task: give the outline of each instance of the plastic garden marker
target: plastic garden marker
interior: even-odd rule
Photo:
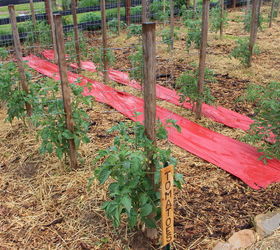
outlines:
[[[174,241],[174,193],[173,188],[174,172],[174,168],[173,166],[169,166],[165,168],[162,168],[160,172],[161,178],[161,208],[162,240],[162,246],[166,246],[165,249],[169,249],[170,245],[169,244]]]

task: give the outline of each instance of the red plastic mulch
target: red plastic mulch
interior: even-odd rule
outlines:
[[[156,112],[157,118],[164,122],[168,119],[172,119],[176,120],[182,131],[178,132],[174,127],[167,127],[169,141],[197,156],[213,164],[238,177],[251,187],[255,189],[264,188],[273,183],[280,182],[280,161],[273,159],[268,161],[267,165],[257,159],[262,155],[255,148],[246,144],[212,131],[186,119],[164,108],[157,106]],[[70,83],[74,83],[79,82],[78,85],[85,86],[91,84],[91,90],[84,86],[84,96],[92,96],[98,101],[109,105],[127,117],[134,121],[138,121],[143,122],[143,115],[135,116],[135,112],[140,112],[143,114],[143,108],[144,106],[143,99],[136,97],[127,93],[118,91],[101,83],[92,80],[80,75],[68,71],[68,79]],[[29,66],[42,74],[59,81],[59,71],[58,66],[33,55],[23,58]]]
[[[220,106],[215,107],[207,104],[202,104],[202,114],[207,117],[217,122],[227,125],[228,127],[237,128],[241,129],[245,131],[249,129],[251,124],[253,123],[253,120],[246,116]],[[167,101],[178,106],[181,106],[188,109],[192,109],[192,104],[187,101],[180,103],[180,97],[175,90],[170,89],[157,84],[156,87],[156,92],[157,98]],[[127,73],[111,69],[108,72],[109,78],[114,81],[125,85],[130,86],[136,89],[141,89],[141,85],[134,80],[130,80],[129,76]],[[88,71],[95,72],[97,71],[94,63],[89,61],[81,62],[81,68]],[[41,53],[46,59],[53,60],[54,58],[54,50],[45,50]],[[74,68],[78,68],[77,64],[73,63],[69,65]]]

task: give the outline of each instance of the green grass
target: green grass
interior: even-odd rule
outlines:
[[[30,11],[30,5],[28,4],[21,4],[17,5],[13,5],[15,6],[15,10],[18,11]],[[45,7],[44,2],[35,2],[34,4],[34,8],[35,10],[44,9]],[[8,6],[2,6],[4,7],[0,7],[0,12],[8,12]]]
[[[11,34],[11,25],[9,24],[5,24],[7,25],[1,25],[0,28],[0,35],[9,34]],[[117,8],[113,9],[109,9],[106,11],[107,17],[111,16],[113,17],[117,17]],[[80,23],[83,17],[89,13],[91,13],[89,12],[87,13],[82,13],[77,15],[78,17],[78,22]],[[64,16],[63,18],[67,18],[69,22],[69,23],[66,24],[73,24],[72,14],[68,16]],[[124,16],[125,14],[125,8],[121,8],[121,16]],[[137,8],[137,7],[133,7],[132,6],[131,11],[132,16]],[[99,11],[95,11],[97,12],[94,12],[97,16],[101,18],[101,12]],[[18,23],[18,26],[20,26],[24,25],[24,22],[20,22],[22,23]]]

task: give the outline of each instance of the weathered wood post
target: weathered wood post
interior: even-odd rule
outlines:
[[[67,74],[67,67],[65,55],[65,50],[63,30],[61,15],[57,14],[55,16],[54,14],[55,30],[55,35],[57,47],[58,62],[59,70],[61,85],[63,101],[64,108],[66,120],[66,127],[72,134],[74,131],[74,122],[72,117],[71,98],[71,88],[70,90]],[[77,158],[76,148],[75,144],[74,139],[70,139],[68,140],[69,144],[69,151],[70,165],[72,169],[76,169],[78,167]]]
[[[174,48],[174,0],[170,0],[170,40],[171,38],[170,45],[170,50],[173,50]]]
[[[142,24],[143,38],[144,76],[144,119],[145,133],[150,140],[155,144],[156,142],[156,129],[155,131],[156,123],[156,38],[155,33],[156,23],[147,22]],[[153,152],[151,150],[147,150],[147,153],[149,165],[147,170],[150,174],[148,175],[154,188],[157,189],[154,180],[154,174],[156,171],[155,165],[153,161]],[[147,236],[151,239],[157,239],[157,230],[149,228],[147,230]]]
[[[148,20],[148,15],[147,10],[148,6],[146,5],[148,5],[147,0],[142,0],[142,23],[147,22]]]
[[[77,0],[71,0],[71,10],[73,18],[74,32],[75,47],[76,55],[76,59],[78,66],[78,72],[80,71],[81,67],[81,61],[80,50],[79,37],[79,33],[77,17],[77,9],[76,11],[77,5]]]
[[[197,88],[198,86],[198,92],[199,96],[203,96],[204,84],[205,72],[206,56],[206,52],[208,33],[209,9],[210,1],[211,0],[203,0],[203,6],[202,21],[201,40],[200,49],[199,66],[198,79],[198,83]],[[196,119],[201,119],[202,104],[202,100],[198,100],[196,104]]]
[[[32,19],[32,21],[34,28],[36,25],[36,18],[34,9],[34,5],[33,0],[30,0],[30,7]]]
[[[14,51],[15,49],[16,58],[16,62],[18,67],[20,79],[20,84],[22,89],[28,94],[29,92],[27,81],[25,73],[24,66],[22,58],[22,51],[20,41],[20,39],[17,26],[16,17],[14,6],[15,5],[10,5],[8,6],[9,12],[11,25],[13,37]],[[30,116],[32,115],[32,109],[31,105],[27,102],[25,102],[26,112],[27,110],[27,115]]]
[[[125,3],[125,12],[126,22],[128,26],[131,24],[131,0],[126,0]]]
[[[235,8],[236,8],[236,0],[233,0],[233,2],[232,7]]]
[[[254,48],[257,34],[258,22],[258,8],[260,0],[252,0],[252,7],[251,16],[250,33],[249,46],[249,50],[248,67],[252,66],[251,65],[253,53]]]
[[[220,17],[221,21],[220,26],[220,39],[222,39],[223,35],[223,27],[224,29],[223,25],[224,11],[224,0],[220,0]]]
[[[274,13],[275,1],[276,0],[272,0],[271,7],[270,15],[269,20],[269,28],[273,27],[272,26],[272,22]]]
[[[118,26],[118,35],[120,35],[121,29],[121,13],[120,15],[121,2],[122,1],[118,0],[117,5],[117,12]]]
[[[55,57],[54,60],[56,64],[57,62],[57,53],[56,44],[55,31],[55,27],[52,8],[52,0],[45,0],[45,5],[47,14],[48,22],[50,26],[51,30],[51,35],[53,44],[53,48],[55,53]],[[46,31],[41,31],[44,32]]]
[[[103,49],[102,53],[103,68],[104,72],[103,74],[104,78],[104,82],[107,83],[109,79],[108,76],[108,58],[107,53],[108,55],[107,37],[106,17],[106,9],[105,0],[101,0],[101,6],[102,24],[102,39]]]
[[[45,1],[45,9],[47,17],[47,21],[50,25],[51,24],[51,20],[50,22],[51,18],[51,14],[52,15],[50,11],[50,7],[49,0],[45,0],[44,3]]]

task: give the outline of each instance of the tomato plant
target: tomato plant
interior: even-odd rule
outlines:
[[[270,82],[267,86],[255,85],[249,85],[245,98],[249,102],[254,104],[255,108],[255,112],[254,123],[250,127],[248,133],[245,138],[246,140],[254,143],[258,143],[259,147],[259,151],[264,154],[260,157],[265,161],[267,159],[276,158],[280,159],[280,82]]]
[[[136,49],[136,51],[128,57],[131,63],[132,68],[131,69],[130,74],[131,78],[141,80],[143,79],[143,66],[144,68],[143,61],[143,49],[141,46],[137,46]]]
[[[193,105],[194,107],[194,104],[201,100],[204,103],[213,103],[215,99],[212,95],[211,92],[210,88],[205,84],[204,87],[203,95],[199,94],[197,89],[198,75],[198,70],[194,70],[196,71],[188,71],[183,73],[176,81],[176,89],[177,87],[179,94],[180,92],[180,102],[184,102],[188,99],[190,99],[190,101]],[[205,83],[209,82],[211,82],[215,81],[213,73],[213,71],[209,69],[205,69]]]
[[[71,105],[72,107],[72,114],[74,125],[74,133],[66,129],[65,113],[62,98],[58,98],[61,92],[59,84],[57,82],[50,79],[43,79],[33,84],[31,91],[36,95],[36,99],[33,105],[34,109],[32,119],[33,123],[38,127],[38,135],[41,140],[40,153],[50,153],[55,152],[58,158],[60,159],[69,152],[69,146],[68,139],[74,139],[76,148],[79,148],[81,142],[88,143],[89,139],[87,135],[89,123],[89,118],[86,112],[80,106],[91,104],[91,98],[82,96],[81,93],[83,88],[74,84],[70,84],[73,96]]]
[[[130,122],[128,123],[120,123],[109,130],[109,133],[117,133],[112,146],[104,150],[100,150],[93,164],[99,163],[99,166],[95,168],[93,177],[89,180],[89,187],[95,178],[102,184],[106,183],[110,179],[112,180],[108,188],[110,200],[104,202],[102,207],[105,211],[107,216],[113,221],[114,226],[119,226],[121,221],[121,215],[126,214],[129,227],[134,228],[139,220],[150,228],[156,227],[157,220],[160,218],[160,193],[154,190],[151,180],[148,176],[147,170],[149,169],[147,152],[151,150],[154,152],[153,159],[156,169],[154,176],[154,182],[159,186],[160,178],[160,169],[169,165],[176,165],[176,159],[172,157],[170,149],[161,149],[153,144],[153,142],[146,137],[144,126],[137,122],[135,123]],[[160,122],[157,126],[157,140],[162,141],[167,140],[167,131]],[[179,174],[175,174],[175,182],[176,186],[180,187],[183,180],[183,176]],[[177,129],[181,130],[172,119],[166,121],[167,126],[171,126],[175,125]],[[152,214],[156,214],[155,220],[148,217]]]
[[[20,119],[24,121],[27,116],[26,108],[25,107],[25,103],[30,101],[32,98],[32,96],[21,89],[20,84],[20,77],[17,68],[16,64],[13,62],[9,62],[1,64],[0,65],[0,98],[1,102],[5,103],[7,108],[7,121],[12,122],[16,118]],[[3,59],[8,54],[2,53]],[[26,78],[29,79],[29,74],[26,74]]]
[[[237,44],[236,46],[232,51],[230,57],[233,57],[239,60],[243,65],[248,66],[249,64],[249,54],[250,56],[249,47],[249,39],[247,38],[240,38],[237,40]],[[257,45],[255,45],[253,49],[253,53],[255,54],[259,54],[260,53],[259,49]]]

